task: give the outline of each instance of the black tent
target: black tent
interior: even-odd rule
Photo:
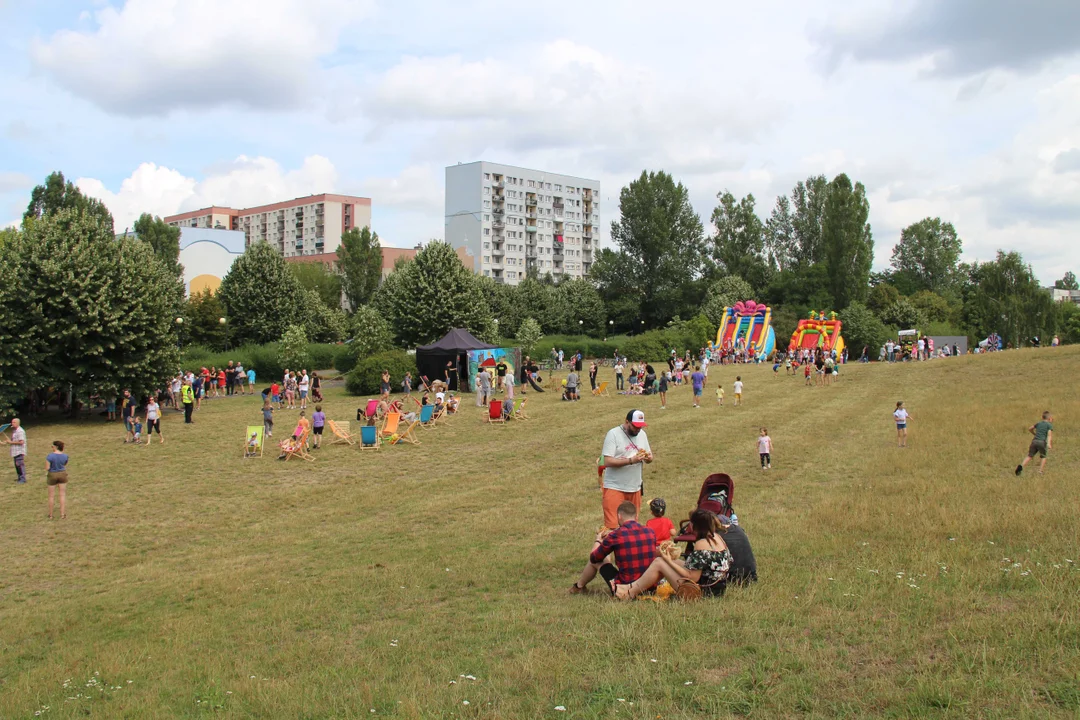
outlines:
[[[452,374],[450,381],[450,390],[459,390],[459,380],[466,379],[468,372],[468,351],[492,349],[498,347],[480,341],[465,329],[457,328],[447,333],[444,337],[432,344],[416,347],[416,362],[419,375],[431,381],[446,379],[447,362],[453,362],[457,372]],[[464,382],[460,386],[468,389],[468,383]]]

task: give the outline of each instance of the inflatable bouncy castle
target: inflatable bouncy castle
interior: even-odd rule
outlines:
[[[789,344],[789,352],[794,352],[804,349],[814,350],[819,348],[826,352],[833,350],[838,354],[844,350],[844,342],[841,335],[842,323],[837,318],[835,312],[831,312],[827,320],[824,312],[818,313],[811,311],[808,319],[800,320]]]
[[[752,351],[755,357],[764,358],[773,352],[775,345],[775,335],[771,323],[771,308],[751,300],[736,302],[733,307],[726,307],[717,335],[716,347],[727,347],[739,350],[743,348]]]

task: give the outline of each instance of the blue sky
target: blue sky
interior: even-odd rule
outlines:
[[[321,191],[371,196],[374,226],[387,245],[408,246],[443,235],[443,167],[484,158],[601,180],[605,226],[616,210],[618,190],[643,169],[666,169],[688,186],[696,209],[707,223],[718,192],[753,193],[764,218],[778,195],[809,174],[846,172],[869,189],[877,268],[886,265],[901,228],[930,214],[954,222],[965,244],[965,259],[990,259],[998,248],[1021,250],[1047,284],[1080,264],[1080,32],[1080,4],[1069,0],[969,0],[842,3],[838,2],[679,3],[613,2],[540,6],[468,0],[452,3],[364,0],[57,0],[35,3],[0,1],[0,225],[18,220],[32,185],[56,168],[108,203],[121,229],[143,210],[162,215],[213,204],[247,206]]]

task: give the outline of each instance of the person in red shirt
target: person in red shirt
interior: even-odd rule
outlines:
[[[656,557],[656,537],[653,531],[637,523],[637,507],[629,500],[618,505],[617,512],[619,527],[609,532],[603,529],[598,533],[589,557],[589,561],[578,580],[570,590],[571,594],[581,593],[592,579],[599,573],[608,585],[609,592],[614,593],[614,583],[621,585],[630,585],[645,572]],[[613,552],[618,568],[604,561]]]
[[[217,382],[219,390],[219,395],[224,396],[225,395],[226,381],[226,374],[224,369],[219,369],[217,377]]]
[[[653,517],[645,525],[654,532],[658,545],[666,541],[670,540],[675,531],[675,527],[673,523],[669,518],[665,517],[666,509],[666,501],[662,498],[655,498],[648,504]]]

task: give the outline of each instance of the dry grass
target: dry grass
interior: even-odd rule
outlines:
[[[0,485],[4,552],[0,567],[0,717],[240,717],[447,717],[691,718],[748,715],[763,717],[1075,717],[1080,710],[1080,584],[1076,482],[1080,459],[1071,427],[1080,410],[1075,374],[1080,347],[892,366],[846,366],[836,387],[810,389],[763,366],[737,369],[746,383],[745,408],[717,408],[709,388],[703,408],[693,411],[687,388],[674,390],[663,413],[656,398],[615,397],[560,404],[551,393],[530,396],[531,422],[490,428],[473,405],[447,425],[419,435],[423,445],[366,453],[343,446],[323,448],[314,464],[241,459],[244,427],[260,420],[256,398],[210,401],[192,427],[169,415],[166,446],[124,447],[118,426],[96,421],[29,426],[31,485]],[[736,479],[736,509],[755,546],[763,581],[715,602],[619,605],[601,596],[568,597],[600,517],[594,464],[604,432],[636,404],[646,410],[657,460],[646,472],[646,494],[664,496],[675,519],[691,509],[704,476],[723,469]],[[54,437],[69,442],[72,478],[68,521],[45,521],[43,456]],[[1011,474],[1026,446],[1025,430],[1045,407],[1056,412],[1055,446],[1046,476]],[[913,416],[908,450],[896,449],[890,414],[896,399],[905,399]],[[776,446],[771,473],[758,471],[754,437],[767,424]],[[328,416],[351,419],[359,402],[331,389]],[[734,368],[714,368],[710,380],[724,379],[730,404]],[[281,412],[277,435],[285,434],[296,413]]]

